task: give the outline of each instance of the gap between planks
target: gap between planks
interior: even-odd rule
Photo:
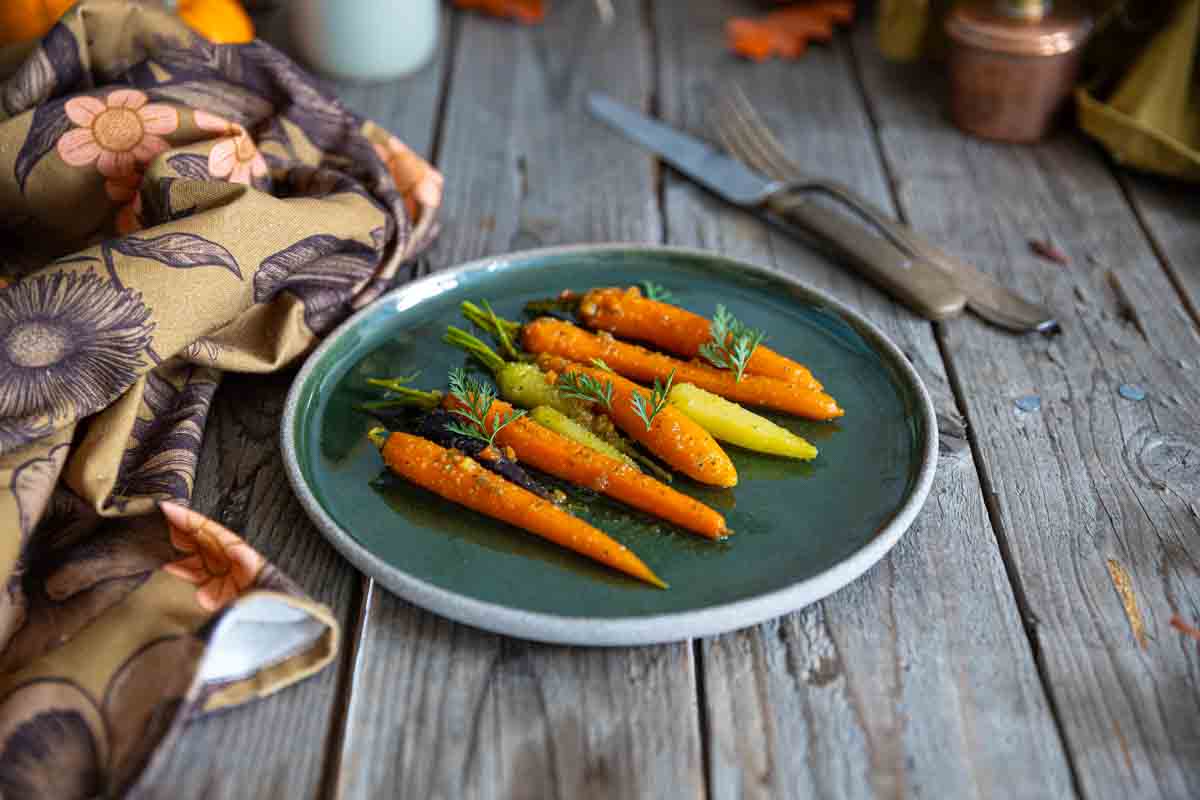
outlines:
[[[1005,573],[1016,604],[1023,629],[1032,654],[1037,673],[1069,770],[1074,794],[1080,798],[1085,797],[1078,763],[1070,746],[1065,724],[1049,675],[1048,669],[1036,632],[1037,618],[1031,608],[1023,581],[1018,573],[1008,539],[1004,532],[991,477],[983,461],[976,428],[971,422],[963,385],[958,368],[949,354],[944,325],[930,320],[933,337],[947,374],[956,410],[966,422],[967,441],[978,478],[991,531],[998,548]],[[897,189],[897,175],[881,139],[879,118],[863,78],[858,43],[852,35],[843,36],[849,48],[851,72],[871,130],[871,140],[887,181],[887,190],[901,222],[911,224],[905,205]]]

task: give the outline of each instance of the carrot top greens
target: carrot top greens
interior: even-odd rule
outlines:
[[[633,392],[631,400],[635,413],[645,424],[647,432],[651,429],[653,419],[664,409],[668,402],[668,395],[672,387],[675,371],[672,370],[667,379],[665,386],[659,379],[655,379],[649,403],[648,404],[640,392]]]
[[[510,410],[506,413],[494,415],[490,429],[487,420],[488,413],[497,395],[491,385],[468,376],[464,370],[456,368],[449,373],[450,394],[461,403],[463,407],[450,409],[453,414],[462,418],[466,423],[451,422],[447,424],[446,428],[456,433],[483,441],[491,446],[500,430],[526,414],[525,410]]]
[[[611,382],[603,381],[583,373],[573,372],[560,374],[556,385],[561,395],[565,397],[575,398],[588,402],[593,402],[611,410],[613,388]]]
[[[736,381],[741,381],[747,365],[756,348],[767,338],[764,332],[748,327],[738,320],[723,305],[718,304],[710,326],[711,340],[699,347],[699,354],[717,368],[729,370],[736,373]]]
[[[674,303],[675,300],[671,292],[663,286],[649,281],[641,281],[640,285],[646,298],[654,301],[666,303]]]

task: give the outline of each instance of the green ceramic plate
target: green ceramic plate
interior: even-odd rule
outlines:
[[[326,536],[350,561],[403,598],[455,620],[497,632],[537,640],[590,645],[634,644],[676,640],[739,628],[802,607],[849,583],[882,557],[910,525],[929,491],[936,462],[936,423],[928,395],[906,358],[870,323],[841,304],[781,274],[700,251],[648,247],[596,246],[542,250],[491,258],[425,278],[394,290],[343,324],[308,360],[291,388],[281,435],[288,473],[303,505]],[[515,529],[461,508],[389,476],[365,434],[371,423],[351,406],[374,395],[365,378],[421,372],[417,385],[442,389],[448,369],[466,363],[461,353],[439,341],[447,324],[461,324],[457,306],[464,299],[489,298],[500,315],[518,318],[524,302],[568,288],[632,284],[644,279],[663,284],[684,307],[709,315],[719,301],[749,325],[768,330],[772,348],[806,363],[847,411],[838,423],[811,423],[779,415],[775,420],[808,438],[821,450],[817,460],[806,465],[727,447],[740,475],[734,490],[709,490],[679,476],[674,485],[723,512],[736,534],[724,543],[709,542],[595,496],[572,490],[572,509],[626,544],[672,587],[665,591],[651,588]]]

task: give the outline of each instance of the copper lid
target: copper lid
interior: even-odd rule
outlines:
[[[1052,4],[1047,0],[986,0],[956,7],[947,18],[946,31],[954,39],[964,44],[989,51],[1021,56],[1051,56],[1073,51],[1085,40],[1091,29],[1090,19],[1070,4]]]

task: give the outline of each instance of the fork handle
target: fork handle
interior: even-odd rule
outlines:
[[[863,275],[920,315],[931,320],[943,319],[962,312],[967,298],[949,276],[925,259],[911,256],[848,217],[805,199],[794,193],[784,191],[771,196],[766,202],[766,208],[772,217],[808,232],[830,247]]]

